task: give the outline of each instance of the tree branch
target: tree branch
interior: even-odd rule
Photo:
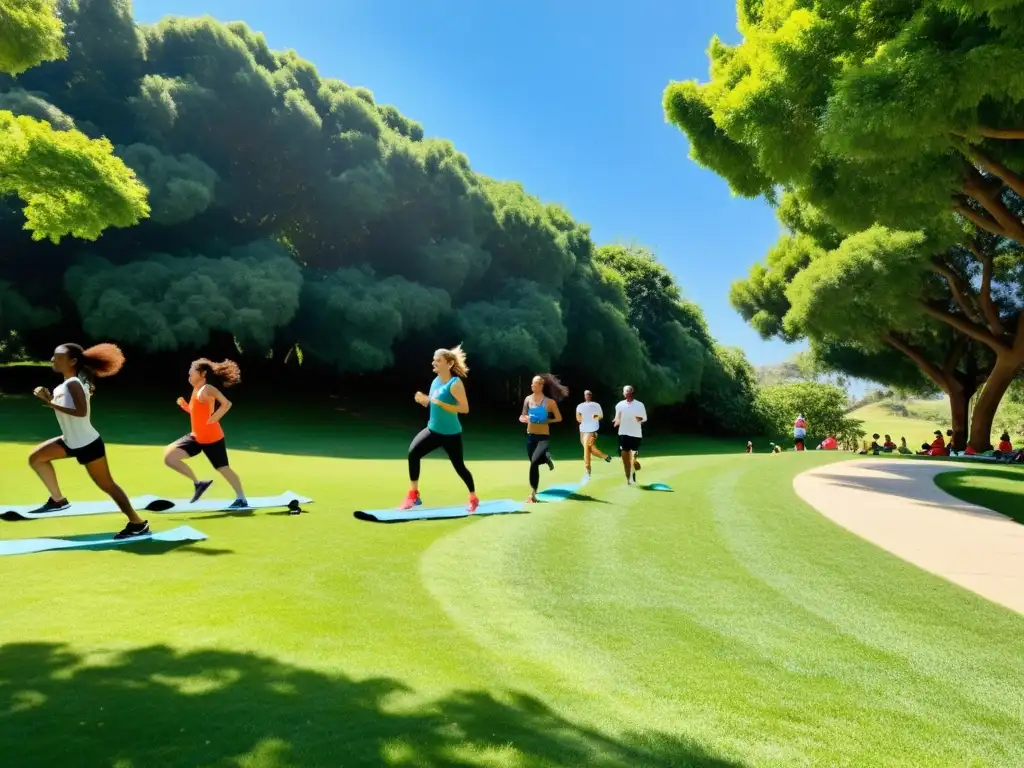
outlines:
[[[972,222],[981,229],[993,234],[1006,237],[1007,233],[999,223],[993,219],[986,217],[967,206],[965,202],[956,202],[953,207],[954,211],[958,213]]]
[[[984,126],[978,126],[977,129],[981,136],[988,138],[1011,140],[1024,140],[1024,129],[1001,129]]]
[[[1010,351],[1009,347],[1002,340],[997,338],[985,328],[976,324],[965,318],[936,307],[925,301],[919,299],[919,304],[928,315],[946,324],[989,347],[998,354]]]
[[[949,395],[950,385],[942,370],[928,359],[919,351],[904,341],[894,332],[888,332],[882,337],[885,342],[908,357],[941,389]]]
[[[946,356],[943,367],[943,371],[947,377],[954,378],[957,366],[965,353],[970,343],[969,337],[963,335],[957,335],[953,344],[950,348]]]
[[[1020,196],[1024,197],[1024,178],[994,158],[984,152],[976,146],[970,146],[964,151],[968,158],[978,167],[1001,180]]]
[[[990,331],[998,337],[1006,336],[1006,328],[1003,324],[996,306],[992,298],[991,288],[994,270],[994,258],[989,254],[982,251],[975,242],[969,242],[966,246],[982,264],[982,276],[979,296],[981,307]]]
[[[931,262],[930,267],[931,271],[945,278],[954,299],[968,318],[980,325],[985,323],[979,310],[972,300],[968,299],[968,293],[971,289],[968,283],[949,266],[936,259]]]

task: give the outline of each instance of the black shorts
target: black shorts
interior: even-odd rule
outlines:
[[[226,443],[223,438],[217,442],[205,444],[199,443],[191,433],[184,436],[175,443],[175,447],[182,450],[191,458],[203,453],[216,470],[229,466]]]
[[[87,465],[105,457],[105,445],[102,438],[98,438],[85,446],[75,449],[70,448],[66,443],[62,437],[57,443],[66,451],[68,457],[76,459],[80,465]]]
[[[642,438],[633,436],[623,435],[618,435],[619,452],[621,453],[626,451],[639,452],[642,442]]]

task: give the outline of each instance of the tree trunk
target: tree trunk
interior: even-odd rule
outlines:
[[[954,450],[962,451],[966,448],[969,422],[968,416],[970,408],[970,402],[974,391],[970,391],[958,382],[953,382],[951,387],[946,390],[950,401],[952,426],[952,445]]]
[[[992,428],[996,412],[1007,390],[1014,379],[1022,364],[1019,354],[1009,353],[999,357],[979,396],[973,412],[970,434],[970,443],[975,450],[981,452],[992,449],[991,438]]]

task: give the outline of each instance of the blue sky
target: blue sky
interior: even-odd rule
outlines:
[[[779,235],[779,227],[765,202],[734,199],[724,181],[690,161],[685,136],[664,122],[660,95],[670,79],[707,78],[706,48],[713,33],[731,42],[737,39],[735,5],[727,0],[649,1],[629,4],[607,0],[522,0],[504,3],[481,0],[360,0],[134,0],[136,20],[152,23],[166,15],[210,15],[223,21],[242,20],[265,35],[273,49],[294,48],[325,75],[370,88],[380,102],[394,104],[404,114],[423,123],[426,134],[450,138],[480,172],[498,178],[519,180],[537,197],[565,205],[576,218],[591,225],[596,242],[635,241],[652,248],[676,275],[686,295],[703,307],[714,335],[723,343],[742,347],[755,365],[787,358],[796,348],[762,341],[728,305],[728,286],[762,256]]]

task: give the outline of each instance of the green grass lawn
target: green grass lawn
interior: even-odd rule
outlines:
[[[1024,524],[1024,470],[1010,467],[1007,468],[981,468],[945,473],[936,476],[935,483],[948,493],[964,501],[994,510]]]
[[[405,489],[404,453],[416,423],[327,408],[286,419],[240,403],[225,422],[235,464],[253,496],[292,489],[317,498],[308,515],[152,515],[157,529],[188,523],[210,535],[207,542],[173,548],[138,547],[0,557],[0,577],[7,586],[0,623],[0,752],[12,766],[236,766],[273,768],[327,766],[947,766],[1024,764],[1024,618],[909,565],[840,529],[796,499],[791,478],[805,468],[847,457],[823,452],[741,455],[742,442],[724,447],[682,437],[653,440],[645,452],[645,480],[671,483],[673,495],[626,488],[616,470],[601,464],[586,492],[595,499],[537,506],[530,514],[396,525],[357,522],[353,509],[396,505]],[[161,464],[161,447],[187,430],[172,402],[159,411],[124,407],[100,394],[96,421],[109,443],[113,472],[129,494],[185,494],[190,490]],[[0,398],[0,488],[7,503],[41,502],[46,495],[24,461],[31,444],[55,433],[52,414],[24,399]],[[467,455],[483,498],[524,497],[527,465],[518,423],[481,428],[468,418]],[[4,538],[114,531],[121,519],[103,516],[0,524]],[[465,493],[443,458],[425,463],[423,491],[427,504],[462,503]],[[552,444],[558,467],[543,482],[575,482],[581,470],[573,426],[565,425]],[[78,466],[64,461],[58,470],[67,494],[74,499],[99,498]]]
[[[898,445],[901,437],[906,437],[908,446],[913,450],[919,450],[922,443],[933,441],[935,429],[945,432],[952,425],[948,405],[943,401],[939,403],[923,402],[915,402],[911,407],[912,413],[919,415],[903,416],[892,412],[887,403],[875,403],[864,406],[850,413],[849,418],[861,420],[869,442],[873,432],[882,435],[889,434]]]

